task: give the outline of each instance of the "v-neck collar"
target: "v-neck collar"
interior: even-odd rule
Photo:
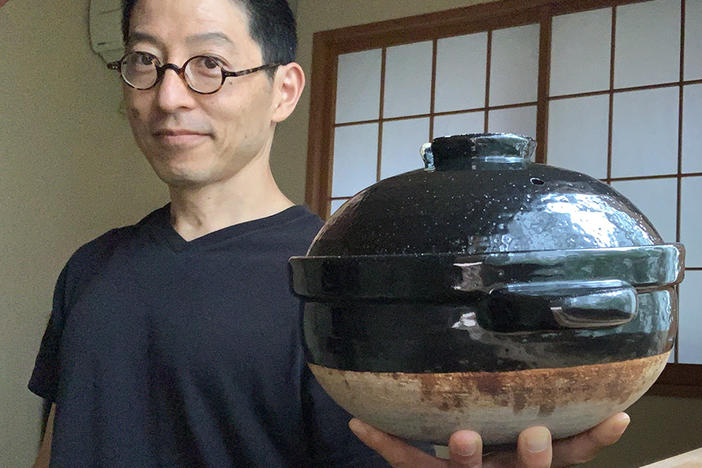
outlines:
[[[303,206],[297,205],[288,208],[278,213],[265,217],[236,224],[212,232],[189,241],[185,239],[175,230],[170,221],[170,203],[155,211],[149,218],[156,235],[167,244],[169,248],[176,252],[181,252],[201,249],[216,245],[222,242],[246,235],[276,225],[281,225],[309,212]]]

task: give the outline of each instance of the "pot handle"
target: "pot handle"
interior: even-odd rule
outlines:
[[[628,283],[618,280],[600,280],[596,281],[575,281],[541,282],[508,284],[491,290],[477,315],[477,321],[482,328],[498,332],[512,332],[546,330],[579,329],[595,329],[618,326],[629,322],[636,317],[638,302],[636,289]]]

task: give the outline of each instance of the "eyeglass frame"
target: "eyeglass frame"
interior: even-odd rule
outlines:
[[[148,90],[153,88],[162,80],[166,70],[171,69],[180,77],[189,89],[196,93],[203,95],[208,95],[213,94],[221,90],[225,82],[226,78],[244,76],[259,71],[272,69],[281,65],[280,63],[271,63],[252,68],[236,71],[231,71],[225,70],[220,64],[220,70],[222,74],[222,78],[219,86],[216,90],[209,92],[204,92],[196,90],[190,85],[185,77],[185,70],[188,64],[193,60],[199,58],[208,58],[220,62],[216,57],[205,55],[198,55],[191,57],[180,67],[172,63],[167,63],[163,65],[154,65],[157,73],[156,79],[152,85],[147,88],[138,88],[127,81],[122,72],[122,63],[127,56],[137,53],[143,54],[151,56],[158,62],[160,62],[156,56],[145,52],[133,51],[125,54],[118,60],[106,64],[108,69],[118,71],[121,79],[124,83],[133,88],[139,90]]]

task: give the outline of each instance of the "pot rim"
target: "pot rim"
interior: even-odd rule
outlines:
[[[680,242],[645,246],[500,252],[475,255],[460,253],[327,256],[295,256],[289,261],[293,271],[293,288],[296,294],[308,300],[327,301],[340,299],[369,300],[407,300],[425,302],[454,302],[472,294],[484,294],[510,284],[520,283],[621,281],[641,292],[672,287],[683,280],[685,248]]]

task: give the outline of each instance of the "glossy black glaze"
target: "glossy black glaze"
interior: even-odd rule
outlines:
[[[537,368],[552,368],[622,361],[659,354],[672,349],[676,327],[675,298],[672,289],[639,295],[639,313],[633,321],[615,328],[600,330],[578,329],[521,333],[502,333],[486,330],[477,323],[476,313],[487,305],[479,299],[473,304],[452,304],[353,302],[322,303],[308,302],[305,309],[304,330],[309,362],[332,368],[357,371],[422,373],[429,372],[510,371]]]
[[[430,147],[423,148],[426,169],[414,171],[380,181],[357,194],[335,213],[323,227],[308,252],[309,256],[406,254],[411,253],[454,253],[477,254],[500,252],[636,246],[662,243],[662,239],[651,224],[634,205],[608,185],[581,173],[531,162],[535,143],[530,139],[513,135],[486,134],[436,138]]]
[[[453,170],[473,169],[477,161],[482,160],[487,163],[496,162],[503,166],[509,165],[513,168],[524,168],[531,160],[537,143],[529,138],[511,134],[502,134],[488,133],[486,134],[478,134],[456,135],[448,137],[439,137],[433,140],[431,144],[425,144],[421,150],[426,168],[440,170]]]
[[[523,252],[512,252],[470,256],[453,254],[430,254],[298,257],[291,259],[294,288],[297,294],[311,299],[324,300],[344,299],[421,301],[419,302],[455,302],[474,292],[488,293],[507,284],[576,281],[585,285],[594,280],[618,279],[639,288],[678,283],[682,278],[683,250],[681,245],[654,245],[649,246],[597,249],[581,249]]]
[[[304,257],[292,258],[294,291],[305,298],[304,329],[309,362],[339,369],[384,372],[428,372],[501,371],[611,362],[659,354],[672,348],[677,324],[677,299],[671,288],[682,279],[684,251],[681,245],[665,245],[653,226],[630,202],[607,185],[583,174],[530,162],[535,143],[526,137],[486,134],[439,138],[422,149],[426,170],[414,171],[381,181],[356,195],[329,219]]]
[[[329,219],[307,253],[311,256],[381,255],[417,253],[453,253],[478,254],[523,251],[634,246],[659,244],[663,241],[648,220],[626,199],[609,186],[586,175],[540,164],[531,164],[522,169],[505,169],[498,163],[491,167],[474,170],[415,171],[381,181],[356,195]]]

